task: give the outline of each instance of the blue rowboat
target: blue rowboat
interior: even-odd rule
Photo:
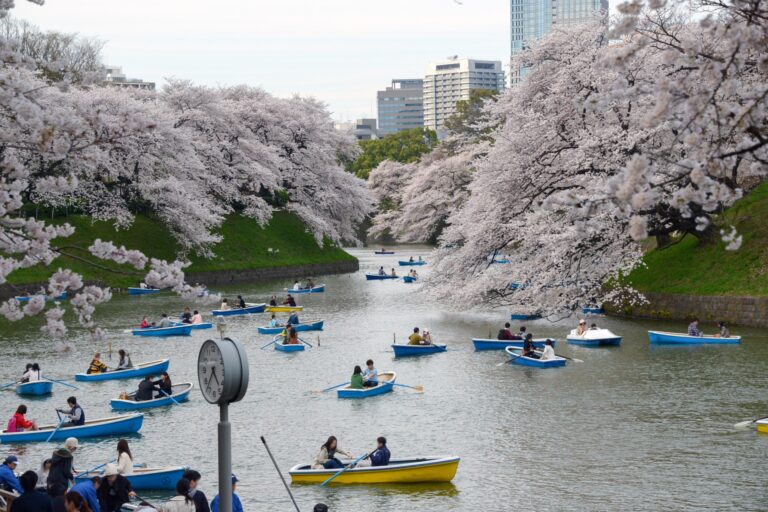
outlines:
[[[318,285],[311,288],[289,289],[285,289],[288,293],[293,294],[319,293],[325,292],[325,284],[321,284],[323,285]]]
[[[532,320],[540,319],[542,315],[538,314],[511,314],[511,320],[519,321]]]
[[[158,375],[167,370],[169,366],[169,359],[166,359],[142,363],[131,368],[123,370],[119,370],[93,374],[79,373],[75,375],[75,381],[101,381],[123,379],[138,377]]]
[[[616,335],[607,329],[592,329],[587,331],[582,335],[577,335],[575,328],[567,337],[568,344],[571,344],[590,347],[609,346],[619,346],[623,337]]]
[[[379,255],[393,255],[396,253],[393,251],[374,251],[374,254]]]
[[[41,295],[45,301],[52,300],[57,301],[66,300],[68,297],[68,292],[65,291],[59,295],[55,296],[53,299],[49,299],[46,295]],[[18,296],[14,297],[17,302],[28,302],[34,297],[39,295],[34,295],[32,296]]]
[[[400,357],[419,356],[443,352],[447,351],[447,345],[443,344],[417,345],[399,344],[391,344],[396,357]]]
[[[124,475],[128,480],[134,490],[171,490],[175,489],[177,482],[189,467],[179,466],[177,467],[155,468],[135,468],[133,473],[129,475]],[[98,472],[82,473],[74,479],[79,483],[90,479],[95,476],[101,476],[103,471]]]
[[[170,327],[154,327],[133,329],[131,333],[135,336],[156,337],[183,336],[191,336],[192,326],[187,324],[183,324]]]
[[[128,295],[144,295],[160,293],[160,289],[154,288],[128,287],[127,292],[128,290]]]
[[[490,262],[492,264],[509,264],[510,262],[510,260],[506,259],[495,259]]]
[[[396,373],[392,371],[378,372],[378,380],[379,384],[377,386],[360,389],[351,389],[348,385],[337,390],[337,398],[346,398],[357,399],[371,397],[391,392],[393,390],[396,379]]]
[[[50,441],[60,441],[72,437],[80,438],[91,437],[98,437],[136,433],[141,429],[144,416],[141,412],[88,421],[83,425],[59,428],[53,435]],[[40,426],[36,431],[12,432],[0,431],[0,443],[10,444],[34,442],[46,442],[53,431],[57,428],[58,424]]]
[[[510,359],[511,363],[526,366],[540,368],[562,367],[566,365],[567,359],[557,356],[553,359],[546,360],[542,361],[542,360],[522,355],[522,348],[507,347],[505,350]]]
[[[417,279],[416,277],[410,276],[403,276],[403,281],[406,283],[411,283],[416,281]]]
[[[110,403],[113,410],[135,410],[173,405],[177,402],[181,403],[187,401],[190,393],[193,388],[193,383],[185,383],[172,386],[172,392],[171,397],[166,396],[144,401],[135,401],[136,392],[130,393],[126,399],[112,399]]]
[[[711,336],[692,336],[682,333],[674,333],[658,331],[648,331],[649,339],[651,343],[660,344],[739,344],[741,341],[741,336],[731,336],[726,338]]]
[[[402,261],[402,260],[398,262],[400,267],[401,266],[420,266],[428,264],[426,263],[428,262],[422,260],[420,261]]]
[[[275,342],[274,345],[276,351],[287,352],[297,352],[305,350],[305,345],[301,342],[297,344],[285,344],[281,342]]]
[[[320,320],[312,323],[295,324],[293,326],[297,332],[320,330],[322,330],[324,325],[324,320]],[[285,330],[286,326],[274,327],[262,326],[257,329],[259,334],[280,334]]]
[[[53,382],[45,380],[38,381],[21,383],[16,386],[16,391],[18,395],[33,396],[41,396],[53,393],[52,392]]]
[[[365,274],[367,280],[382,280],[393,279],[397,279],[401,276],[382,275],[376,274]]]
[[[480,339],[472,339],[473,344],[476,351],[499,350],[503,350],[507,347],[523,348],[524,340],[520,339],[516,340]],[[532,340],[535,348],[543,348],[547,339],[546,338]],[[550,339],[554,348],[556,340],[550,338]]]
[[[604,313],[604,311],[602,307],[584,307],[582,308],[582,312],[583,314],[592,315],[600,315]]]
[[[198,330],[211,329],[214,325],[210,322],[204,322],[196,324],[188,324],[180,322],[175,322],[175,326],[186,326],[191,328],[191,330]]]
[[[267,305],[264,303],[260,304],[246,304],[246,308],[234,308],[227,310],[213,310],[212,313],[215,316],[231,316],[253,314],[257,313],[261,313],[265,311]]]

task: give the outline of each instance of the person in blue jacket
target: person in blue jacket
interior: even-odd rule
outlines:
[[[70,492],[74,492],[80,495],[88,504],[88,505],[93,512],[100,512],[100,507],[98,499],[98,491],[101,481],[101,477],[93,477],[92,479],[76,484],[70,489]]]
[[[17,466],[18,458],[13,455],[9,455],[0,466],[0,488],[9,491],[15,491],[21,494],[25,493],[19,481],[15,475],[14,472]]]
[[[244,512],[242,504],[239,498],[235,492],[237,482],[239,481],[236,476],[232,473],[232,512]],[[211,503],[211,512],[219,512],[220,508],[219,501],[219,495],[216,495]]]
[[[390,457],[391,455],[389,450],[386,445],[387,441],[385,437],[381,436],[377,438],[377,449],[370,454],[371,465],[375,467],[378,466],[385,466],[389,464]]]

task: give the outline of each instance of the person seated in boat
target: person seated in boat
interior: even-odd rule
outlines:
[[[180,317],[181,323],[187,324],[191,324],[192,322],[192,314],[190,309],[187,305],[187,307],[185,307]]]
[[[391,455],[387,445],[387,441],[385,437],[381,436],[377,438],[377,447],[368,457],[372,467],[378,467],[387,466],[389,463]]]
[[[386,274],[385,270],[384,270],[383,266],[380,266],[378,273],[379,276],[385,276]]]
[[[101,361],[99,352],[96,352],[94,355],[92,360],[86,373],[89,374],[103,373],[109,371],[109,367]]]
[[[505,323],[505,324],[503,329],[499,330],[497,337],[498,340],[512,340],[513,336],[510,330],[511,326],[509,322]]]
[[[134,466],[133,456],[128,443],[127,439],[120,439],[118,442],[116,447],[118,456],[117,459],[117,465],[116,469],[118,474],[125,475],[129,475],[133,474]]]
[[[409,276],[415,279],[418,278],[418,275],[416,270],[415,269],[411,269],[409,272]]]
[[[142,282],[139,283],[139,288],[142,289],[148,289],[148,287],[146,283]]]
[[[306,282],[305,289],[312,290],[310,289],[314,288],[314,283],[312,279],[310,278],[308,278]]]
[[[718,329],[718,333],[714,336],[721,338],[728,338],[730,337],[730,333],[724,321],[721,321],[717,323]]]
[[[148,317],[144,316],[140,324],[140,329],[144,329],[152,327],[152,323],[151,325],[147,318]]]
[[[201,314],[200,314],[198,310],[194,310],[194,311],[190,320],[190,323],[194,325],[203,323],[203,319]]]
[[[175,323],[171,321],[166,313],[162,313],[160,321],[156,324],[156,328],[161,328],[174,327]]]
[[[71,396],[67,399],[68,409],[56,409],[56,411],[65,415],[66,421],[61,426],[61,428],[65,428],[75,426],[80,426],[85,424],[85,414],[83,409],[77,402],[76,397]]]
[[[363,387],[376,387],[378,384],[378,373],[374,365],[374,361],[370,359],[366,361],[366,369],[364,370],[362,375],[363,379]]]
[[[136,495],[129,480],[119,472],[118,468],[113,464],[110,463],[105,466],[98,492],[98,499],[102,512],[114,512],[122,510],[122,505],[131,501]]]
[[[29,381],[28,375],[32,368],[32,363],[27,363],[25,367],[25,369],[19,382],[21,383],[25,383]]]
[[[393,277],[397,277],[397,276],[396,272],[394,268],[392,268],[391,271],[390,276]]]
[[[526,357],[535,358],[539,358],[539,355],[535,351],[535,347],[532,334],[530,333],[526,335],[523,346],[522,355]]]
[[[698,327],[699,327],[699,320],[698,318],[694,318],[691,322],[688,327],[688,336],[700,337],[703,336],[703,332],[700,331]]]
[[[24,490],[21,485],[15,474],[18,463],[18,458],[14,455],[9,455],[0,466],[0,489],[10,492],[16,491],[20,494],[24,494]]]
[[[423,260],[421,256],[418,256],[418,261],[420,262],[424,261]]]
[[[587,327],[587,323],[585,319],[580,319],[578,325],[578,326],[575,332],[575,335],[580,336],[584,336],[586,333],[588,329]]]
[[[152,381],[151,376],[147,375],[144,379],[139,382],[137,390],[135,396],[135,401],[139,402],[144,401],[152,400],[154,391],[159,390]]]
[[[352,460],[352,455],[338,447],[337,438],[331,435],[321,447],[319,452],[312,463],[312,469],[339,469],[345,466],[336,458],[336,454],[340,454]]]
[[[287,321],[288,326],[289,325],[297,325],[300,323],[299,318],[297,312],[293,311],[290,315]]]
[[[157,386],[159,393],[154,398],[162,398],[173,394],[172,387],[172,382],[167,372],[162,372],[161,378],[153,382],[153,385]]]
[[[408,344],[411,345],[418,345],[422,344],[423,340],[422,336],[419,333],[419,328],[414,326],[413,333],[409,336],[409,340]]]
[[[119,358],[119,362],[116,370],[123,370],[132,368],[133,366],[130,356],[123,348],[118,351]]]
[[[354,368],[353,373],[350,380],[349,389],[362,389],[365,387],[361,368],[358,364]]]
[[[414,261],[414,259],[412,255],[409,259],[409,262],[413,263]]]
[[[599,329],[596,323],[592,323],[590,326],[589,330],[597,330]]]
[[[548,360],[555,359],[556,355],[553,348],[551,339],[547,339],[545,342],[545,345],[540,357],[541,360]]]
[[[280,323],[277,319],[275,314],[272,314],[270,320],[269,324],[268,322],[268,327],[271,328],[281,327],[282,326]]]
[[[285,332],[284,344],[290,344],[292,345],[300,343],[295,327],[292,325],[288,325]]]
[[[231,309],[227,299],[225,298],[224,297],[220,306],[219,310],[223,311],[227,311]]]
[[[293,285],[292,290],[297,291],[301,289],[301,286],[299,281],[297,280],[296,279]]]
[[[518,333],[513,337],[513,339],[524,340],[527,334],[527,328],[524,326],[520,326]]]
[[[289,293],[286,298],[283,302],[282,305],[286,305],[292,307],[296,307],[296,303],[294,297]]]
[[[246,307],[246,303],[244,299],[241,295],[238,295],[237,298],[237,307],[241,309],[245,309]]]
[[[30,368],[22,377],[22,382],[37,382],[42,380],[41,371],[40,367],[38,363],[33,363]]]
[[[65,510],[90,510],[93,512],[100,512],[100,508],[98,498],[98,492],[101,485],[101,477],[95,476],[91,478],[73,485],[65,497],[65,503],[78,500],[71,495],[77,495],[84,500],[87,507],[73,508],[69,504]]]
[[[430,332],[428,328],[424,328],[423,333],[422,340],[420,344],[423,345],[432,345],[433,343],[432,337]]]
[[[8,422],[6,432],[20,432],[37,430],[37,426],[35,422],[31,420],[28,420],[24,417],[27,413],[27,406],[21,403],[12,417]]]
[[[272,295],[272,296],[269,302],[269,306],[273,307],[276,306],[277,306],[277,299],[275,295]]]

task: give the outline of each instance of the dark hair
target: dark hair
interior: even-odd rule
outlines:
[[[526,328],[525,326],[521,326],[520,328],[520,332],[526,332]]]
[[[176,484],[176,489],[177,495],[185,496],[185,503],[193,502],[189,495],[190,489],[190,480],[186,478],[182,477]]]
[[[48,458],[44,460],[41,467],[44,468],[45,468],[46,464],[52,464],[52,459],[50,458]]]
[[[419,328],[418,327],[414,327],[413,331],[414,333],[418,333],[419,332]]]
[[[34,363],[33,365],[32,363],[32,367],[31,369],[35,371],[40,371],[40,367],[38,363]]]
[[[552,341],[551,339],[547,339],[545,342],[546,345],[552,346]]]
[[[23,415],[27,413],[27,406],[23,404],[22,404],[21,405],[20,404],[15,412]]]
[[[162,312],[161,317],[164,317],[162,318],[169,316],[165,313],[163,313]]]
[[[527,340],[532,339],[532,335],[531,333],[527,333],[525,339]]]
[[[372,359],[368,359],[366,362],[366,365],[370,365],[374,364],[373,360]]]
[[[194,310],[193,314],[198,314],[198,310]]]
[[[335,442],[337,442],[337,438],[334,436],[329,436],[327,440],[327,441],[321,446],[327,449],[325,450],[330,450],[330,446]]]
[[[123,453],[127,453],[131,460],[133,460],[133,457],[126,439],[120,439],[117,444],[117,448],[118,454],[119,455]]]
[[[596,323],[592,323],[590,327],[597,327],[597,324]]]
[[[33,365],[31,363],[27,363],[25,367],[27,369],[25,370],[29,370],[32,369]]]
[[[718,326],[722,327],[725,326],[726,323],[723,321],[719,321],[718,324]]]
[[[118,354],[122,357],[124,357],[126,354],[125,350],[123,349],[119,349]]]
[[[86,501],[84,499],[79,493],[73,491],[69,491],[65,496],[65,502],[68,502],[74,505],[77,510],[83,512],[92,512]]]
[[[511,323],[507,322],[504,324],[505,328],[510,328],[510,324]]]
[[[358,365],[354,366],[353,375],[357,375],[362,373],[362,370],[360,366]]]
[[[67,399],[67,403],[70,404],[77,405],[77,401],[76,397],[72,396],[71,396]]]
[[[328,512],[328,506],[322,503],[319,503],[314,506],[313,511],[314,512]]]
[[[27,492],[31,492],[35,489],[38,479],[37,475],[33,470],[28,470],[22,474],[19,478],[19,482],[26,493]]]
[[[377,442],[381,444],[386,445],[387,441],[385,437],[381,436],[377,438]]]
[[[198,481],[201,479],[201,475],[198,471],[190,469],[186,471],[185,471],[183,475],[183,478],[188,480],[189,481]]]

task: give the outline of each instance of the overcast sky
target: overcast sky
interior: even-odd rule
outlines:
[[[344,120],[376,115],[375,91],[387,85],[392,78],[421,78],[429,62],[453,55],[507,61],[509,57],[509,0],[462,0],[463,6],[452,0],[129,0],[49,0],[41,7],[22,0],[16,0],[15,15],[41,27],[98,37],[107,42],[104,51],[105,63],[122,66],[128,76],[162,83],[164,77],[184,78],[208,85],[246,84],[260,86],[277,95],[286,96],[296,93],[314,96],[328,103],[335,119]]]

